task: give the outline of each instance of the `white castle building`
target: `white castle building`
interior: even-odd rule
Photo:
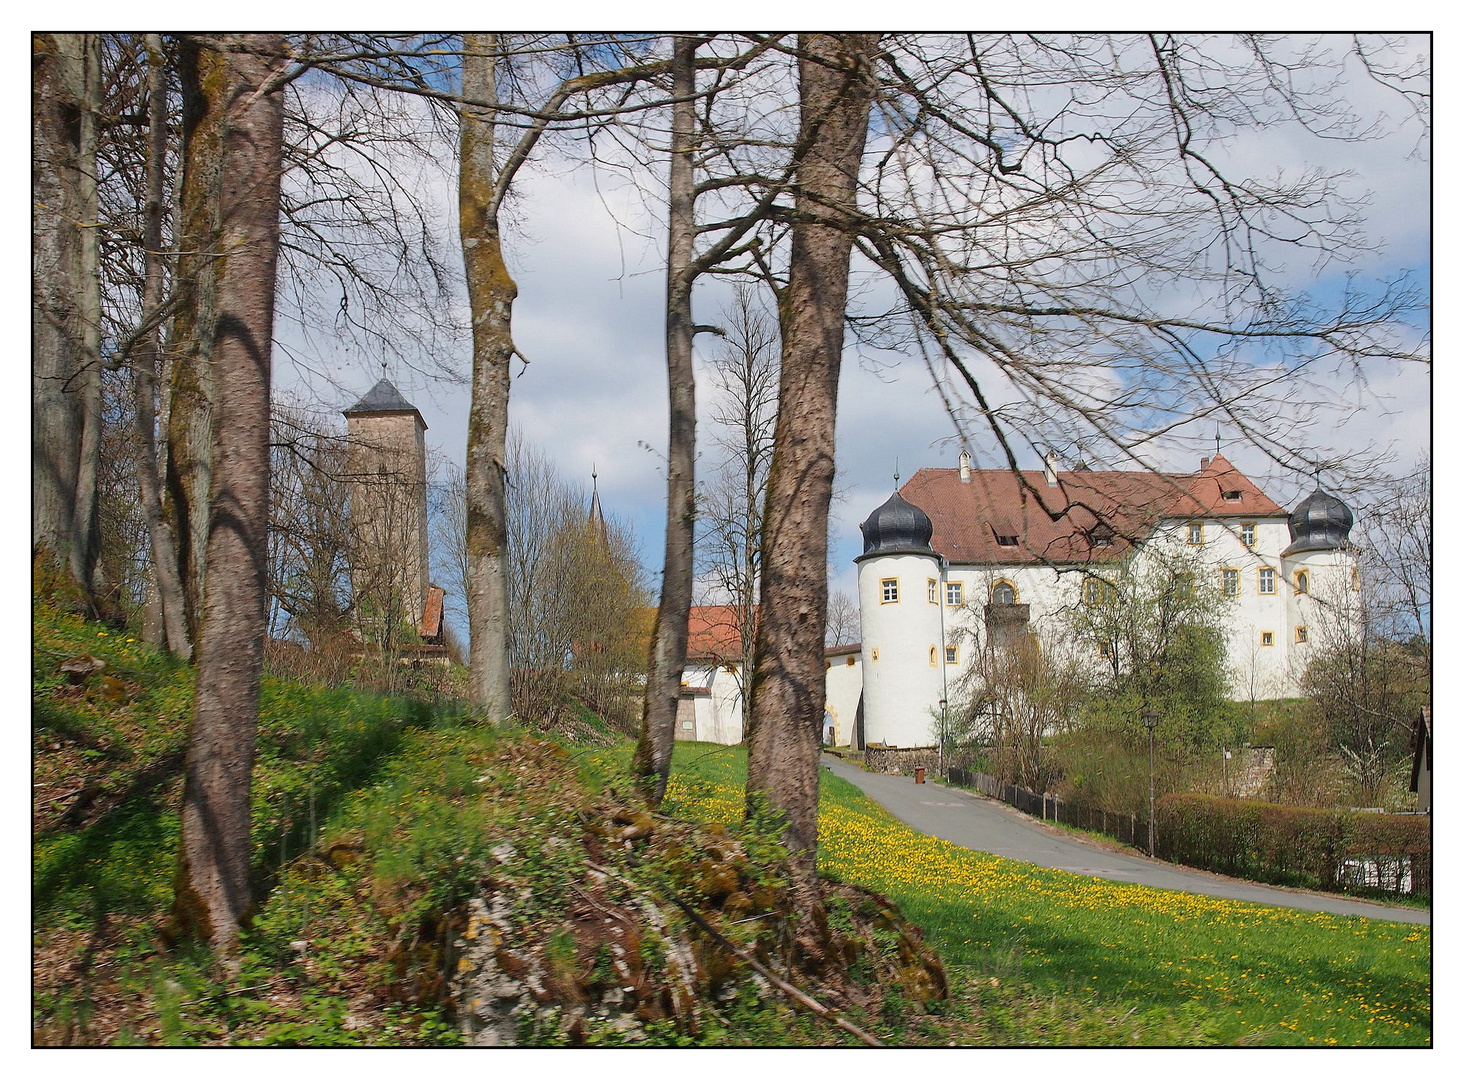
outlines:
[[[1318,489],[1288,513],[1217,453],[1191,475],[1089,470],[1057,471],[1052,462],[1038,471],[973,470],[964,451],[959,469],[922,469],[863,522],[864,551],[857,559],[861,634],[857,666],[860,694],[850,716],[851,676],[845,656],[829,657],[829,701],[837,745],[932,746],[932,721],[973,661],[971,651],[1005,634],[1034,631],[1092,597],[1106,569],[1166,552],[1188,552],[1230,602],[1226,608],[1227,654],[1234,697],[1276,698],[1294,694],[1312,645],[1322,598],[1357,589],[1357,565],[1347,543],[1354,516],[1341,500]],[[1101,643],[1093,642],[1094,663],[1101,662]]]

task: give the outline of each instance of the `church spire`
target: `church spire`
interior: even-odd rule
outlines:
[[[601,543],[608,544],[608,528],[603,513],[597,489],[597,472],[595,467],[592,463],[592,499],[588,519],[588,523]]]

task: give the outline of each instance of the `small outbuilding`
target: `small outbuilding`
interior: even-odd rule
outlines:
[[[1432,750],[1431,707],[1421,705],[1414,732],[1414,759],[1409,791],[1417,793],[1417,812],[1431,814],[1432,788]]]

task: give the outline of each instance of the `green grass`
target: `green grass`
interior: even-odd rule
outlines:
[[[157,935],[170,902],[177,841],[178,768],[193,697],[190,670],[119,633],[51,611],[37,611],[33,684],[35,775],[40,801],[34,847],[35,1024],[38,1042],[173,1045],[444,1045],[456,1039],[437,1003],[451,909],[472,892],[498,838],[512,836],[523,873],[545,885],[524,918],[562,902],[555,889],[575,868],[558,865],[576,791],[628,790],[629,744],[586,750],[471,725],[450,708],[267,679],[254,787],[256,870],[269,892],[247,940],[242,973],[223,983],[199,948],[159,949]],[[912,832],[843,781],[823,775],[820,870],[888,895],[922,928],[947,965],[954,997],[922,1024],[892,1014],[880,1037],[904,1044],[1427,1045],[1431,1039],[1430,930],[1424,927],[1279,910],[1104,882],[974,853]],[[742,817],[745,753],[739,748],[679,743],[665,811],[685,818],[731,822]],[[807,1015],[759,1013],[746,1024],[781,1024],[763,1041],[818,1045],[831,1031]],[[99,694],[100,680],[74,687],[58,672],[61,661],[84,651],[104,659],[121,688],[116,697]],[[64,818],[81,782],[92,792],[85,814]]]
[[[38,806],[34,816],[32,885],[36,1031],[39,1042],[190,1045],[222,1041],[241,1024],[261,1033],[313,1031],[310,1042],[330,1041],[328,1015],[343,1006],[318,986],[282,996],[279,1017],[260,1017],[260,1004],[217,982],[208,956],[194,947],[159,950],[172,897],[177,857],[182,760],[193,697],[192,668],[144,645],[131,634],[92,624],[38,602],[34,618],[33,713],[33,774]],[[461,779],[460,743],[447,734],[427,764],[415,750],[430,729],[465,730],[452,708],[265,677],[262,693],[252,793],[256,880],[275,891],[260,912],[257,954],[280,958],[279,930],[301,931],[303,924],[287,925],[303,897],[361,913],[354,896],[331,896],[335,877],[300,856],[359,790],[389,774],[392,761],[447,785]],[[392,1038],[441,1040],[435,1009],[401,1009]],[[103,671],[74,686],[59,669],[63,661],[84,654],[106,661]],[[383,1037],[377,1032],[350,1037],[355,1044]],[[333,951],[347,957],[351,944],[343,940]],[[415,776],[406,787],[431,787]]]
[[[1430,927],[1281,909],[1129,885],[1045,869],[961,848],[917,833],[896,820],[847,782],[824,772],[820,806],[820,870],[888,895],[919,925],[953,971],[967,980],[967,999],[990,1027],[993,1040],[1086,1045],[1114,1042],[1374,1046],[1428,1045],[1431,1040]],[[666,809],[683,816],[733,820],[740,813],[746,754],[740,749],[685,743],[678,748]]]
[[[83,821],[39,821],[34,844],[33,884],[37,925],[53,920],[98,922],[112,915],[154,912],[170,902],[178,826],[176,810],[184,745],[192,706],[191,668],[149,649],[130,636],[54,613],[36,623],[37,660],[33,674],[33,730],[38,785],[72,789],[84,783],[98,793]],[[252,797],[257,873],[265,878],[306,846],[312,824],[324,823],[341,797],[371,779],[379,763],[392,754],[406,732],[435,721],[433,711],[418,701],[323,688],[266,677],[262,690]],[[121,701],[98,695],[95,677],[87,687],[70,687],[58,669],[61,661],[84,651],[108,663],[103,672],[122,681]]]

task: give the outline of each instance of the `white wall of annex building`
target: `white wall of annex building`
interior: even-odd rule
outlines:
[[[854,730],[857,710],[862,687],[862,669],[858,652],[845,655],[836,655],[827,658],[825,694],[825,706],[833,721],[835,730],[833,744],[837,746],[849,746]]]
[[[694,697],[695,740],[730,745],[741,743],[743,736],[744,722],[738,673],[720,665],[704,665],[685,669],[682,681],[687,687],[708,689],[710,693]]]

